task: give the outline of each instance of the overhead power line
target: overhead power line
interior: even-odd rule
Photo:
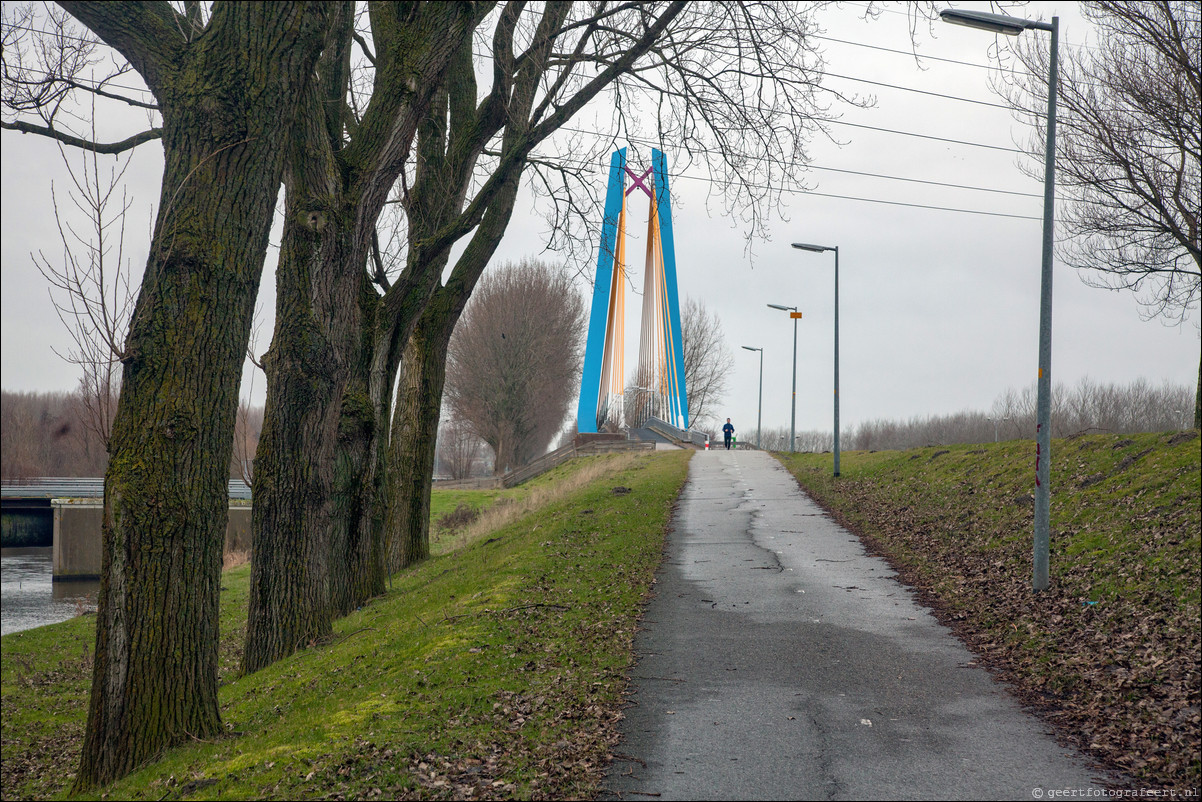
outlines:
[[[758,184],[746,184],[750,187],[784,194],[819,197],[912,208],[1024,220],[1041,221],[1042,217],[1038,215],[1026,215],[958,207],[933,205],[823,192],[803,189],[794,189]],[[590,162],[574,161],[558,157],[539,155],[537,161],[547,164],[556,164],[578,170],[602,174],[603,168]],[[686,173],[669,171],[670,178],[708,183],[712,184],[713,180],[709,177],[692,175]],[[1029,197],[1042,197],[1036,194]]]
[[[848,76],[823,71],[823,76],[827,77],[852,81],[892,89],[930,96],[953,101],[968,103],[1011,111],[1010,107],[1003,104],[940,93],[876,81]]]
[[[1021,154],[1025,152],[1021,149],[1005,146],[949,138],[920,133],[850,122],[842,120],[824,120],[826,124],[845,126],[915,138],[919,138],[981,148]],[[879,85],[967,102],[993,106],[998,105],[987,102],[932,93],[920,90],[865,80],[868,83],[875,83]],[[104,85],[112,88],[121,89],[149,94],[145,89],[114,83]],[[30,72],[35,72],[45,75],[50,74],[44,71],[30,68]],[[833,76],[842,78],[847,76]]]
[[[854,175],[872,178],[989,193],[1034,198],[1043,198],[1042,193],[1026,192],[943,182],[931,180],[860,171],[809,164],[806,169]],[[599,139],[607,139],[612,138],[598,132],[566,126],[559,129],[568,132],[592,136]],[[626,135],[626,141],[653,147],[662,144],[650,139]],[[692,151],[714,155],[721,155],[712,149],[696,147]],[[757,161],[762,161],[764,157],[760,157]]]
[[[1036,215],[1023,215],[972,209],[913,203],[820,192],[808,190],[791,190],[783,188],[757,185],[757,188],[777,191],[786,194],[812,196],[913,208],[971,214],[976,215],[1040,221],[1043,217]],[[675,177],[689,180],[711,182],[708,178],[681,174]]]
[[[931,205],[821,192],[759,186],[756,188],[792,194],[807,194],[813,196],[934,210],[1022,219],[1041,219],[1037,217],[955,207]],[[808,165],[809,169],[941,187],[1036,198],[1039,194],[972,186],[814,165]],[[840,120],[825,120],[826,123],[895,135],[1021,154],[1021,149],[868,125]],[[860,82],[900,90],[935,96],[945,99],[1001,108],[1007,107],[989,102],[920,90],[915,88],[847,76],[827,73],[829,77]],[[904,51],[825,37],[814,37],[820,39],[889,52],[908,55]],[[118,88],[146,94],[147,89],[108,82],[107,87]],[[974,67],[986,67],[982,65],[926,56],[936,60]],[[603,136],[594,132],[564,126],[561,130],[597,136]],[[675,176],[686,180],[711,181],[707,178],[682,174]],[[45,34],[50,32],[20,26],[21,30]],[[714,153],[710,150],[697,148],[699,152]],[[656,144],[648,140],[642,140],[646,144]],[[40,69],[31,71],[48,74]],[[578,165],[592,169],[591,165]]]
[[[886,128],[838,120],[825,120],[824,123],[839,125],[910,137],[980,148],[1024,154],[1022,150],[1016,148],[942,137],[932,135]]]
[[[996,71],[1008,71],[1013,72],[1013,70],[1005,70],[994,65],[976,63],[942,57],[933,56],[876,45],[824,36],[815,35],[811,38],[825,41],[900,55],[912,58],[922,59],[981,69]]]

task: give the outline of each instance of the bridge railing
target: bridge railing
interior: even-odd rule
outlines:
[[[677,442],[703,447],[708,439],[706,433],[694,430],[681,429],[659,418],[652,417],[647,419],[644,427]]]
[[[574,457],[626,451],[654,450],[654,443],[624,440],[614,441],[592,441],[579,446],[574,442],[548,453],[526,465],[507,473],[502,478],[502,486],[508,488],[529,480],[556,467]]]
[[[623,451],[635,451],[654,450],[654,443],[626,440],[604,440],[587,442],[579,445],[573,442],[547,453],[528,464],[515,469],[501,476],[480,477],[457,480],[436,480],[433,486],[440,490],[463,489],[487,489],[510,488],[529,480],[558,466],[575,457],[593,455]]]

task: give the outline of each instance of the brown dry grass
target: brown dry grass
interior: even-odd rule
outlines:
[[[619,454],[581,460],[583,464],[578,467],[574,465],[570,474],[553,482],[534,484],[524,496],[502,498],[492,506],[482,511],[475,521],[464,527],[458,534],[458,546],[463,548],[487,537],[495,531],[510,524],[533,511],[552,505],[573,495],[578,491],[605,476],[623,472],[633,467],[640,457],[636,454]]]
[[[249,563],[251,558],[251,553],[249,549],[244,550],[234,550],[227,552],[223,555],[223,570],[229,570]]]

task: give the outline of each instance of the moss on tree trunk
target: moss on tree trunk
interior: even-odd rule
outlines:
[[[458,316],[436,299],[423,316],[408,343],[403,356],[389,447],[386,481],[384,488],[385,528],[389,572],[398,571],[430,556],[429,531],[430,498],[449,340]]]
[[[312,69],[323,11],[300,4],[232,4],[215,10],[205,35],[183,42],[180,31],[156,30],[163,18],[130,4],[81,4],[68,10],[129,57],[151,86],[162,110],[165,163],[161,199],[145,275],[129,335],[119,405],[113,425],[106,478],[102,577],[97,620],[97,644],[87,728],[76,789],[85,789],[117,779],[172,745],[216,734],[220,728],[217,694],[218,597],[228,499],[227,483],[241,371],[282,167],[281,133],[288,130],[298,94]]]

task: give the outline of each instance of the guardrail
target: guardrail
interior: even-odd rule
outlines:
[[[462,479],[434,480],[433,487],[440,490],[487,489],[495,489],[501,487],[502,477],[491,476]]]
[[[645,422],[644,427],[677,442],[703,447],[707,441],[708,437],[705,433],[693,430],[687,430],[681,429],[661,419],[651,417]]]
[[[456,480],[435,480],[433,487],[442,490],[467,489],[487,489],[508,488],[518,485],[552,469],[577,456],[586,456],[625,451],[645,451],[654,450],[654,443],[628,440],[616,440],[614,441],[596,441],[578,445],[574,442],[548,453],[526,465],[513,470],[499,477],[495,476]]]
[[[654,450],[654,443],[624,440],[618,441],[597,441],[579,445],[571,443],[545,455],[527,465],[509,472],[502,477],[502,486],[508,488],[529,480],[556,467],[574,457],[626,451]]]

